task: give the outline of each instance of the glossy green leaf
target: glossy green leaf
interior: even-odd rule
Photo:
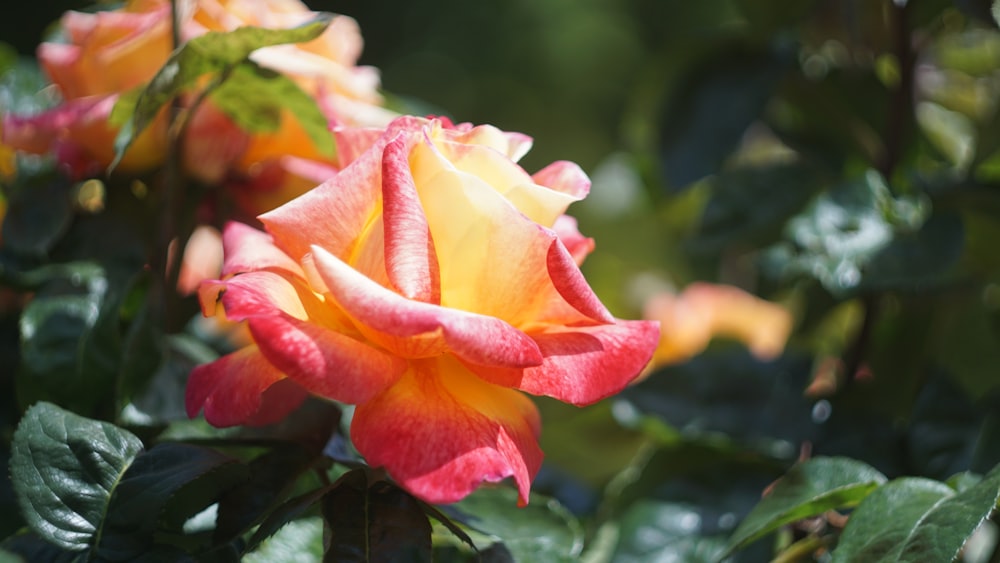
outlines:
[[[249,479],[226,493],[219,501],[215,538],[232,539],[243,533],[254,523],[263,517],[267,509],[279,503],[301,474],[313,465],[318,456],[295,444],[282,444],[254,459],[248,464]]]
[[[141,304],[136,312],[128,320],[128,326],[121,338],[120,356],[117,368],[117,389],[119,402],[129,401],[150,382],[162,366],[167,355],[167,341],[162,329],[163,321],[158,314],[158,307],[151,304],[148,298],[149,287],[152,282],[149,272],[144,272],[129,286],[121,302],[137,301]],[[120,311],[125,307],[121,306],[116,309]]]
[[[324,556],[324,561],[345,563],[400,560],[401,561],[431,561],[431,526],[418,501],[391,483],[379,480],[370,483],[366,468],[349,472],[340,478],[323,500],[322,507],[329,534],[329,541]]]
[[[726,553],[739,549],[784,525],[834,509],[853,507],[886,480],[885,476],[866,464],[849,458],[829,457],[817,457],[795,465],[775,484],[771,490],[743,521],[731,537]]]
[[[45,257],[55,244],[65,235],[73,216],[71,193],[72,183],[66,178],[51,171],[37,176],[24,174],[9,193],[8,209],[2,223],[2,238],[5,249],[15,253],[35,257]]]
[[[211,93],[210,97],[214,104],[242,128],[251,133],[276,131],[280,127],[283,110],[287,110],[302,126],[321,153],[330,155],[334,153],[333,137],[328,128],[327,120],[314,99],[289,78],[272,70],[263,68],[251,62],[245,62],[236,66],[226,80]]]
[[[877,489],[853,512],[834,552],[834,561],[857,563],[898,561],[904,546],[928,513],[955,493],[946,484],[923,478],[907,477],[895,480]]]
[[[323,559],[323,533],[324,529],[323,520],[318,517],[309,517],[290,522],[265,541],[255,551],[244,554],[241,560],[245,563],[320,563]]]
[[[817,191],[823,189],[828,181],[821,168],[801,162],[792,162],[759,167],[745,168],[721,172],[711,182],[712,194],[702,213],[696,236],[690,242],[690,247],[697,251],[720,251],[736,241],[740,244],[769,244],[781,238],[781,224],[801,210]]]
[[[52,107],[58,102],[58,96],[50,89],[46,89],[48,82],[37,61],[33,58],[19,56],[5,49],[3,55],[3,68],[0,72],[0,96],[5,111],[15,115],[34,115]]]
[[[865,269],[891,244],[898,233],[915,233],[924,223],[929,214],[929,202],[917,197],[893,197],[881,176],[870,169],[862,179],[849,183],[820,196],[804,211],[789,221],[786,227],[786,241],[771,248],[765,257],[764,264],[766,271],[779,278],[788,278],[800,276],[813,277],[834,295],[843,295],[857,290],[863,279]]]
[[[959,491],[929,512],[906,542],[900,554],[899,561],[915,563],[930,560],[946,561],[955,559],[968,539],[992,512],[1000,498],[1000,468],[995,468],[976,484]]]
[[[318,502],[330,491],[332,487],[325,487],[310,491],[284,502],[269,513],[248,541],[244,553],[251,553],[257,549],[260,544],[275,534],[284,526],[297,519]]]
[[[21,401],[50,400],[80,413],[95,414],[101,412],[106,416],[114,400],[113,385],[115,375],[116,351],[112,339],[98,337],[96,333],[102,325],[108,329],[109,318],[113,316],[108,295],[110,282],[103,267],[91,262],[79,262],[58,273],[66,274],[66,278],[55,278],[44,285],[25,309],[20,320],[22,362],[17,381]]]
[[[179,527],[178,523],[202,510],[217,497],[220,491],[237,486],[245,476],[246,470],[233,463],[233,459],[212,449],[177,443],[163,443],[138,456],[121,478],[111,499],[96,548],[98,556],[111,560],[126,560],[140,556],[154,545],[154,532],[161,528]],[[184,499],[186,506],[174,506],[174,496],[186,487],[195,487],[193,494]],[[225,473],[223,479],[213,479],[213,473],[224,469],[229,466],[242,471]]]
[[[929,378],[917,398],[907,430],[907,448],[909,465],[916,474],[942,480],[969,467],[977,444],[984,416],[975,407],[968,396],[949,379],[942,376]]]
[[[3,540],[0,544],[0,563],[33,563],[37,562],[54,563],[85,563],[89,554],[85,552],[65,550],[44,539],[34,532],[26,529]]]
[[[18,500],[26,521],[42,537],[65,549],[79,551],[86,549],[95,542],[108,512],[112,496],[122,477],[142,449],[142,444],[135,436],[108,423],[87,419],[45,402],[32,406],[23,417],[14,436],[10,468]]]
[[[508,487],[483,487],[444,511],[458,521],[502,544],[515,560],[574,561],[579,557],[583,546],[583,530],[577,519],[555,500],[536,493],[532,493],[528,506],[517,508],[517,491]],[[451,509],[458,512],[453,516]]]
[[[216,75],[214,87],[222,84],[235,66],[247,59],[254,50],[267,46],[308,41],[317,37],[323,32],[332,20],[332,14],[322,13],[309,22],[294,28],[282,29],[269,29],[254,27],[242,27],[230,32],[211,32],[188,41],[175,51],[142,92],[137,99],[126,98],[123,107],[113,114],[112,120],[122,122],[122,115],[134,103],[131,119],[125,122],[115,140],[114,144],[116,159],[113,168],[129,148],[134,139],[140,135],[162,109],[181,92],[194,85],[197,80],[206,74],[212,73]]]
[[[614,551],[614,560],[643,562],[670,561],[682,561],[686,563],[707,563],[717,561],[726,546],[726,536],[718,534],[710,536],[701,536],[702,517],[699,511],[685,505],[651,500],[645,500],[637,503],[622,515],[619,522],[618,541]]]
[[[661,130],[661,163],[668,185],[678,190],[717,171],[736,146],[751,123],[759,117],[777,83],[786,69],[786,65],[777,54],[766,52],[756,52],[744,45],[721,55],[718,60],[705,61],[698,65],[696,74],[683,82],[686,88],[673,99],[664,113]]]
[[[737,443],[755,443],[780,458],[783,449],[785,456],[795,457],[797,443],[814,439],[818,427],[812,416],[813,402],[803,397],[801,391],[808,383],[810,362],[800,357],[787,356],[768,362],[757,361],[745,350],[734,349],[700,356],[681,364],[666,367],[653,376],[625,389],[616,398],[626,401],[640,413],[654,415],[676,428],[687,437],[725,434]]]

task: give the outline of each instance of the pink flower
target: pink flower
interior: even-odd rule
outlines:
[[[190,416],[203,410],[208,421],[218,426],[279,421],[309,394],[357,405],[351,428],[352,440],[371,466],[383,466],[405,489],[430,502],[454,502],[483,483],[514,477],[522,504],[527,502],[530,484],[541,463],[539,413],[526,393],[547,396],[582,406],[614,394],[630,382],[648,362],[659,338],[657,322],[615,320],[590,289],[576,264],[593,246],[562,213],[589,191],[589,180],[575,164],[560,161],[531,176],[515,163],[530,148],[530,138],[488,126],[452,125],[445,120],[401,117],[372,142],[368,136],[346,137],[337,146],[358,158],[324,184],[260,218],[268,232],[233,223],[224,231],[225,259],[222,279],[203,283],[199,293],[206,316],[214,314],[218,303],[229,320],[246,321],[254,343],[191,372],[186,403]]]

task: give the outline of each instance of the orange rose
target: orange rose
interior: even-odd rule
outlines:
[[[763,300],[734,286],[700,282],[689,285],[679,295],[667,292],[654,295],[645,305],[644,318],[660,321],[662,329],[660,340],[647,373],[658,367],[685,361],[702,352],[713,338],[722,336],[735,339],[745,344],[754,356],[765,361],[781,354],[792,328],[792,315],[785,307]]]

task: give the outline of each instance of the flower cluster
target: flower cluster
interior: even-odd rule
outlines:
[[[696,283],[679,295],[663,293],[647,302],[644,321],[616,320],[598,299],[578,268],[595,245],[566,213],[568,205],[587,196],[591,182],[577,165],[560,160],[531,175],[518,164],[533,140],[486,125],[454,124],[448,118],[401,116],[384,108],[377,69],[357,65],[362,42],[356,21],[336,15],[321,34],[304,43],[268,44],[251,52],[246,65],[285,77],[316,103],[337,153],[324,154],[297,115],[282,107],[277,129],[247,131],[219,99],[182,90],[173,103],[186,114],[177,140],[166,133],[177,117],[164,109],[132,142],[114,173],[122,177],[147,174],[163,166],[169,143],[177,141],[186,178],[222,189],[236,206],[233,216],[212,216],[217,226],[230,219],[222,234],[208,223],[194,228],[181,261],[178,288],[185,295],[197,292],[205,317],[237,330],[236,351],[192,370],[185,403],[190,417],[202,412],[216,426],[269,424],[283,419],[311,395],[354,406],[350,438],[369,464],[383,468],[408,491],[429,502],[457,502],[483,483],[513,477],[523,505],[541,462],[539,413],[529,395],[542,395],[583,406],[611,395],[661,366],[697,355],[715,335],[739,338],[761,359],[780,353],[792,325],[788,311],[732,287]],[[41,44],[37,57],[62,99],[55,108],[33,115],[5,115],[0,130],[0,172],[9,176],[12,151],[53,155],[74,180],[99,175],[115,158],[115,139],[121,127],[112,110],[148,85],[172,55],[174,44],[249,26],[285,30],[313,21],[317,14],[296,0],[130,0],[118,9],[91,13],[69,12],[62,17],[58,39]]]
[[[119,98],[147,84],[169,57],[172,49],[171,2],[167,0],[130,0],[121,9],[91,13],[68,11],[59,24],[64,41],[42,43],[37,58],[63,100],[52,110],[29,116],[4,115],[1,143],[20,151],[54,155],[75,178],[101,174],[114,159],[114,140],[120,128],[108,121]],[[235,198],[251,216],[280,204],[315,184],[338,165],[335,156],[320,154],[298,122],[289,115],[282,115],[278,131],[249,134],[209,102],[197,106],[182,144],[186,172],[206,183],[233,185]],[[346,16],[336,16],[321,36],[307,43],[269,46],[257,50],[249,57],[254,63],[290,77],[317,102],[332,126],[384,126],[395,115],[383,108],[377,69],[356,65],[363,44],[356,21]],[[185,42],[208,33],[231,31],[241,27],[288,28],[307,22],[316,15],[297,0],[192,0],[179,3],[179,39]],[[122,173],[140,173],[162,164],[166,155],[168,116],[163,111],[156,122],[137,138],[117,166]]]

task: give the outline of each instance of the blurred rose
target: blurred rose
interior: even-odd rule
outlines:
[[[643,317],[661,322],[661,337],[649,369],[684,361],[702,352],[714,337],[729,337],[744,343],[755,356],[761,359],[772,359],[781,354],[792,327],[792,316],[784,307],[761,299],[734,286],[720,285],[700,282],[691,284],[680,294],[664,292],[654,296],[646,304]]]
[[[65,101],[59,107],[39,115],[27,117],[5,116],[3,141],[19,150],[36,153],[54,152],[77,177],[92,174],[106,168],[113,158],[113,141],[118,129],[109,125],[108,118],[118,96],[149,81],[167,59],[171,50],[169,0],[133,0],[117,10],[92,13],[67,12],[60,21],[66,43],[43,43],[38,49],[38,59]],[[258,50],[250,57],[263,66],[287,74],[318,101],[331,125],[385,125],[392,117],[381,105],[378,74],[374,68],[355,66],[363,43],[355,20],[339,15],[319,38],[303,44],[275,46]],[[264,162],[284,156],[332,161],[332,157],[319,154],[301,126],[289,115],[283,115],[278,132],[247,135],[221,112],[206,104],[192,118],[184,145],[186,169],[200,179],[212,183],[227,181],[229,175],[249,182]],[[182,40],[186,41],[211,31],[229,31],[249,25],[283,29],[306,22],[316,14],[298,0],[191,0],[182,3]],[[139,172],[161,163],[165,153],[165,118],[161,118],[137,139],[118,167],[124,172]]]
[[[452,126],[448,121],[401,117],[372,143],[358,141],[353,148],[367,147],[354,162],[318,188],[261,217],[268,234],[234,222],[224,231],[225,259],[222,280],[203,283],[200,292],[205,315],[214,315],[218,303],[229,320],[246,322],[254,343],[191,372],[186,403],[191,416],[203,410],[208,421],[219,426],[277,421],[311,394],[357,405],[350,430],[354,444],[372,466],[383,466],[403,486],[428,502],[456,502],[484,482],[514,477],[523,504],[543,456],[538,446],[539,417],[533,402],[520,392],[545,395],[576,405],[589,404],[619,391],[647,364],[658,339],[657,322],[615,320],[592,292],[576,265],[593,246],[562,213],[589,191],[589,180],[576,165],[560,161],[531,176],[515,163],[530,148],[530,138],[484,126]]]

